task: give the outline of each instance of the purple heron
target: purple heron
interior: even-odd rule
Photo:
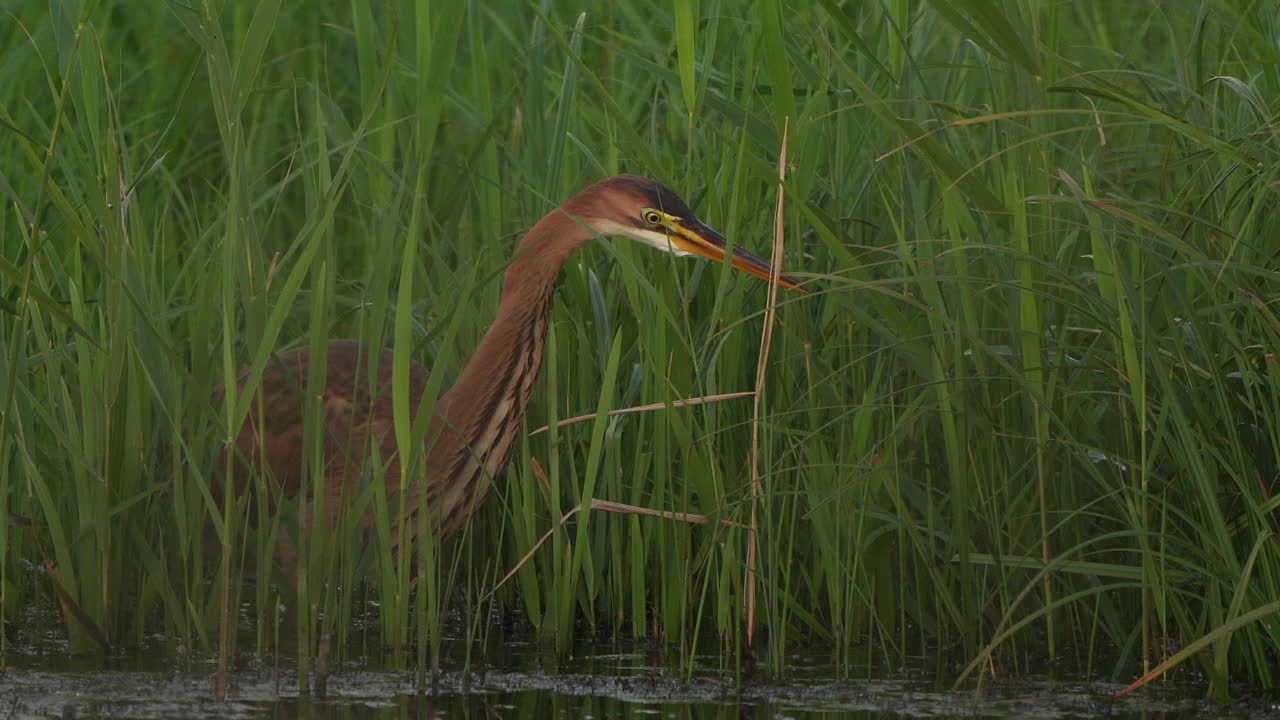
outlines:
[[[434,533],[442,537],[458,530],[484,499],[494,477],[504,468],[513,448],[540,369],[550,308],[562,266],[571,254],[598,236],[626,237],[674,255],[695,255],[722,262],[729,246],[726,238],[700,221],[677,194],[652,179],[620,174],[585,188],[540,219],[522,239],[505,274],[497,316],[451,388],[437,399],[424,441],[427,499]],[[382,350],[375,385],[369,383],[370,349],[355,340],[333,340],[327,346],[327,377],[320,401],[323,415],[326,514],[332,522],[346,492],[350,498],[376,442],[385,466],[382,477],[390,501],[400,489],[400,474],[393,424],[390,350]],[[280,353],[263,373],[260,389],[263,413],[251,412],[232,444],[224,450],[237,456],[241,479],[263,468],[285,498],[297,495],[303,481],[303,398],[311,359],[306,347]],[[740,247],[733,246],[731,266],[761,279],[770,279],[770,264]],[[427,384],[427,370],[411,364],[409,388],[414,412]],[[412,517],[420,503],[412,490],[404,500],[405,517]],[[784,272],[777,277],[779,285],[804,292],[797,279]]]

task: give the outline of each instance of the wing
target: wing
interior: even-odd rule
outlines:
[[[388,463],[388,477],[399,475],[394,437],[391,385],[392,353],[388,350],[376,351],[354,340],[334,340],[327,345],[326,378],[320,399],[324,436],[322,440],[327,514],[332,513],[343,494],[357,482],[371,453],[371,443],[378,443],[381,462]],[[228,452],[233,456],[238,493],[252,488],[251,479],[265,472],[272,485],[285,499],[297,495],[304,481],[304,396],[312,361],[308,348],[300,348],[277,354],[265,368],[259,388],[259,402],[254,405],[234,442],[225,448],[219,472],[226,466]],[[423,367],[410,363],[409,397],[420,398],[427,384],[428,373]],[[369,366],[376,353],[378,374],[371,384]],[[213,393],[214,404],[221,404],[221,387]],[[246,378],[243,374],[238,381],[242,389]]]

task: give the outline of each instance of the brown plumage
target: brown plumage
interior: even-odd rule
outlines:
[[[460,529],[484,498],[509,458],[540,371],[549,312],[562,266],[572,253],[598,235],[626,236],[661,250],[722,260],[727,243],[721,235],[702,224],[676,194],[651,179],[623,174],[589,186],[543,217],[523,238],[505,274],[497,316],[453,386],[438,399],[425,437],[427,496],[433,530],[442,537]],[[383,478],[392,508],[400,482],[391,397],[391,351],[382,350],[375,385],[368,383],[369,348],[354,340],[335,340],[328,343],[326,380],[322,398],[326,489],[324,508],[331,521],[353,496],[375,443],[383,460],[391,460]],[[262,427],[253,411],[228,449],[237,459],[238,490],[245,491],[244,479],[264,465],[285,498],[298,494],[303,480],[303,392],[311,360],[306,347],[280,353],[262,374]],[[768,263],[735,246],[732,264],[740,270],[768,279]],[[427,384],[428,371],[411,363],[409,388],[414,412]],[[412,517],[420,503],[411,483],[405,503],[406,517]],[[794,277],[780,273],[779,285],[802,290]]]

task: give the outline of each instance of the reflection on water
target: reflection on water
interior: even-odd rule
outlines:
[[[606,718],[618,717],[689,718],[765,717],[936,718],[1231,718],[1272,716],[1279,706],[1257,703],[1229,708],[1199,698],[1197,688],[1160,687],[1116,702],[1110,698],[1122,685],[1112,683],[1015,680],[979,692],[951,692],[929,681],[924,670],[860,679],[837,680],[821,655],[797,656],[794,671],[785,682],[757,677],[736,685],[731,675],[713,669],[716,658],[706,658],[688,684],[644,649],[585,646],[557,671],[533,645],[509,643],[487,657],[489,668],[471,673],[445,672],[433,687],[416,688],[412,672],[373,670],[368,663],[346,663],[329,678],[326,697],[317,699],[298,692],[291,666],[270,667],[250,658],[234,676],[227,703],[214,700],[212,663],[194,663],[181,670],[156,668],[161,661],[139,657],[113,661],[111,669],[101,669],[102,662],[26,654],[8,657],[9,669],[0,674],[0,718],[50,717],[213,718],[512,718],[517,717]]]

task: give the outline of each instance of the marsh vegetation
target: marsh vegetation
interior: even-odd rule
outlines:
[[[476,641],[497,632],[567,650],[577,638],[646,638],[684,669],[710,653],[733,675],[754,657],[767,672],[786,673],[790,647],[827,646],[835,667],[925,654],[961,659],[943,671],[962,684],[1055,666],[1129,681],[1168,662],[1225,697],[1232,682],[1260,692],[1274,687],[1280,644],[1280,361],[1280,242],[1276,240],[1280,27],[1268,3],[1024,3],[989,0],[782,3],[778,0],[574,3],[173,2],[9,0],[0,18],[0,598],[6,644],[24,640],[21,608],[46,605],[73,651],[136,647],[296,656],[304,679],[310,658],[382,653],[423,674],[438,668],[443,623]],[[524,228],[588,182],[620,171],[655,176],[684,196],[701,218],[763,257],[781,231],[786,266],[813,292],[778,296],[770,353],[757,382],[766,286],[715,264],[657,255],[623,241],[593,243],[565,268],[554,305],[542,377],[506,477],[459,538],[394,555],[384,523],[366,539],[355,519],[362,507],[388,513],[381,483],[366,483],[344,523],[319,527],[304,501],[248,504],[216,484],[218,452],[251,413],[268,412],[247,393],[215,407],[210,390],[287,349],[350,336],[427,366],[445,389],[494,316],[502,273]],[[299,584],[283,583],[271,560],[282,527],[300,538]],[[750,526],[757,539],[753,647],[747,648]],[[709,521],[590,510],[592,498]],[[758,389],[759,413],[751,396],[676,408],[678,401]],[[308,458],[324,439],[314,421],[303,430]],[[775,224],[785,125],[785,203]],[[608,411],[646,404],[665,409],[609,417]],[[372,600],[378,610],[367,624],[351,619]]]

